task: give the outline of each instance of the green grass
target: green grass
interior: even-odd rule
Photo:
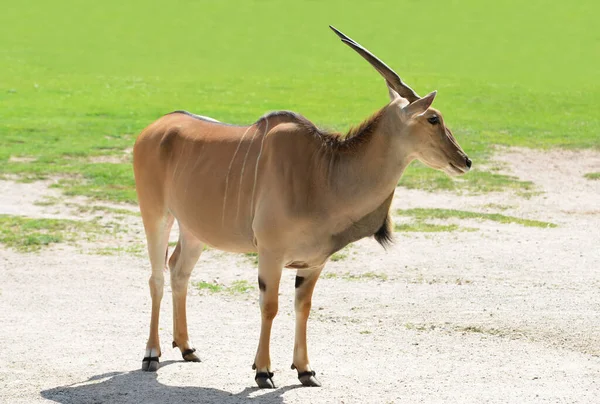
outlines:
[[[250,252],[252,253],[244,253],[244,256],[254,265],[258,265],[259,261],[258,253],[254,252]]]
[[[35,203],[43,206],[46,204],[53,204],[60,203],[73,209],[79,213],[95,214],[100,213],[108,213],[119,216],[141,216],[137,210],[132,210],[101,205],[84,205],[76,203],[66,202],[62,202],[51,198],[47,198],[42,201]]]
[[[423,284],[434,285],[438,284],[451,285],[456,285],[460,286],[465,285],[469,285],[473,284],[473,281],[463,278],[446,278],[442,277],[442,278],[435,277],[426,279],[422,274],[418,274],[417,276],[408,280],[408,283],[417,284]]]
[[[33,204],[37,206],[54,206],[60,203],[64,203],[62,198],[60,198],[47,196],[43,198],[34,202]]]
[[[346,252],[340,251],[331,255],[329,259],[334,262],[345,260],[347,257],[348,259],[348,253]]]
[[[93,253],[99,255],[107,255],[111,256],[116,255],[118,256],[123,255],[133,255],[139,257],[144,257],[146,254],[146,249],[144,245],[131,245],[129,246],[103,247],[92,250]]]
[[[388,280],[388,276],[386,274],[373,272],[372,271],[360,274],[354,274],[349,272],[341,273],[331,272],[327,272],[323,274],[323,278],[328,279],[341,279],[349,281],[371,280],[378,281],[384,281]]]
[[[422,221],[416,221],[411,223],[395,224],[394,230],[398,232],[423,232],[427,233],[432,232],[443,232],[466,231],[476,231],[477,229],[466,227],[462,227],[456,224],[443,225],[437,224],[433,224]]]
[[[489,209],[501,210],[503,211],[517,207],[514,205],[508,205],[493,203],[488,203],[483,206],[483,207]]]
[[[334,262],[341,261],[346,259],[350,256],[350,252],[351,246],[349,245],[331,255],[329,259]]]
[[[418,331],[425,331],[425,332],[437,330],[458,332],[464,334],[471,333],[502,337],[512,334],[522,334],[522,332],[515,330],[503,330],[473,325],[469,326],[451,326],[450,323],[440,324],[422,323],[418,324],[407,322],[404,325],[407,330]]]
[[[483,327],[479,326],[467,326],[459,327],[455,327],[455,331],[462,333],[469,333],[484,334],[494,336],[506,336],[509,332],[500,329]],[[517,332],[517,330],[512,330],[512,332]]]
[[[584,176],[586,179],[593,180],[600,180],[600,173],[586,173]]]
[[[88,222],[59,219],[36,219],[18,216],[0,215],[0,243],[21,252],[39,251],[42,247],[52,244],[66,242],[75,242],[84,234],[89,234],[101,232],[100,226],[94,222]]]
[[[435,0],[426,4],[412,1],[351,2],[287,2],[271,0],[230,3],[186,0],[147,2],[109,0],[84,6],[74,0],[42,1],[6,3],[0,15],[1,52],[0,57],[0,110],[0,175],[15,174],[27,181],[56,176],[67,194],[120,202],[136,202],[130,163],[93,163],[91,157],[108,155],[121,160],[139,132],[159,116],[176,109],[186,109],[232,123],[251,123],[268,110],[293,109],[326,128],[345,130],[387,103],[387,92],[378,74],[327,30],[332,23],[376,53],[421,94],[439,89],[434,106],[442,110],[446,121],[475,164],[472,172],[456,181],[414,163],[400,183],[410,187],[484,192],[507,189],[528,190],[531,184],[479,168],[492,153],[492,145],[536,147],[600,148],[600,115],[591,112],[600,102],[600,81],[596,80],[600,54],[596,25],[600,3],[590,0],[559,2],[505,0],[491,3],[468,0],[459,3]]]
[[[515,223],[527,227],[554,228],[558,225],[548,222],[526,219],[495,213],[486,213],[466,211],[450,209],[432,209],[416,208],[414,209],[399,209],[395,212],[401,216],[406,216],[411,217],[419,221],[423,221],[429,219],[439,219],[444,220],[453,218],[460,219],[468,219],[487,220],[505,224]]]
[[[215,283],[211,283],[203,281],[193,283],[193,284],[198,290],[203,291],[208,291],[214,293],[222,292],[225,288],[223,285]]]
[[[228,286],[220,284],[203,281],[194,282],[192,285],[201,291],[207,291],[211,293],[227,293],[231,295],[239,295],[248,293],[257,289],[246,280],[238,280],[233,282]]]
[[[239,281],[234,281],[228,288],[229,293],[234,294],[243,294],[255,290],[255,287],[251,285],[248,281],[242,280],[237,280]]]
[[[431,331],[435,330],[436,326],[433,324],[416,324],[408,322],[408,323],[403,324],[407,330],[422,331]]]
[[[472,194],[477,194],[489,192],[497,192],[511,190],[524,197],[528,197],[536,193],[534,184],[529,181],[522,181],[516,177],[489,171],[482,171],[476,165],[466,176],[460,177],[451,177],[438,171],[434,170],[417,161],[412,163],[406,174],[399,180],[399,185],[411,189],[423,189],[432,191],[442,190],[463,192],[468,191]]]

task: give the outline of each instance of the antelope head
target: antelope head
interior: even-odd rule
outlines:
[[[386,80],[391,100],[389,106],[395,113],[394,136],[400,138],[402,146],[410,149],[412,157],[421,161],[430,167],[444,172],[451,176],[465,174],[471,168],[471,161],[467,156],[445,124],[441,112],[431,107],[437,93],[436,91],[422,97],[402,81],[398,75],[383,62],[362,46],[335,28],[331,26],[329,27],[340,37],[342,41],[353,49],[369,62]]]

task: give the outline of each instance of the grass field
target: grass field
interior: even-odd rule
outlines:
[[[58,176],[65,192],[116,201],[135,202],[132,170],[124,150],[131,147],[139,131],[162,114],[181,108],[234,123],[251,123],[268,110],[291,109],[301,113],[323,127],[343,131],[387,103],[387,92],[378,74],[331,33],[326,25],[333,24],[386,60],[420,95],[438,89],[436,104],[477,167],[490,155],[493,145],[537,147],[600,148],[600,116],[595,109],[600,102],[600,82],[597,78],[600,50],[595,17],[600,10],[597,2],[500,1],[489,4],[472,0],[458,3],[445,1],[319,2],[248,1],[230,2],[187,1],[153,2],[109,0],[97,3],[70,1],[47,2],[37,1],[6,4],[0,16],[0,175],[17,174],[24,180]],[[528,190],[529,185],[491,171],[473,170],[459,186],[443,175],[413,164],[402,181],[406,186],[487,191],[509,187]]]

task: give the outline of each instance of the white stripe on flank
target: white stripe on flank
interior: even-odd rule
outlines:
[[[179,169],[179,174],[177,178],[177,180],[179,183],[182,173],[185,173],[186,170],[190,159],[186,157],[185,162],[185,163],[182,169],[180,171]],[[185,190],[184,197],[186,197],[188,188],[189,187],[185,186]],[[182,155],[181,157],[183,157],[183,152]]]
[[[257,128],[253,135],[250,143],[246,152],[241,171],[239,184],[238,189],[237,211],[236,212],[236,221],[238,220],[239,214],[241,195],[242,184],[245,167],[251,147],[256,135],[257,134],[259,129],[257,124]]]
[[[257,181],[258,167],[260,158],[262,153],[264,142],[265,141],[269,126],[267,117],[266,119],[265,117],[265,129],[261,143],[259,153],[257,157],[255,169],[254,179],[253,190],[252,188],[251,207],[250,212],[252,215],[253,211],[253,206],[255,194],[255,189]]]
[[[223,201],[222,216],[222,227],[224,224],[225,214],[227,197],[229,177],[235,158],[247,133],[250,130],[251,126],[247,128],[247,129],[243,134],[234,153],[230,163],[229,166],[225,182],[225,188]]]
[[[175,177],[179,167],[179,163],[182,158],[184,150],[184,147],[181,147],[181,151],[179,157],[176,161],[176,164],[174,170],[173,169],[172,183],[175,184]]]
[[[193,173],[195,170],[198,164],[201,160],[203,156],[202,151],[203,153],[204,145],[205,144],[201,144],[200,149],[197,154],[196,162],[194,164],[190,171],[191,172]]]

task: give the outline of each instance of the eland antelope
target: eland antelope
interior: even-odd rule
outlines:
[[[179,347],[185,361],[200,361],[188,337],[186,313],[186,297],[189,278],[205,244],[225,252],[258,252],[258,279],[261,320],[260,336],[254,362],[255,380],[260,388],[274,388],[269,348],[272,323],[278,311],[278,292],[283,267],[296,269],[295,296],[296,324],[292,366],[304,386],[320,386],[308,359],[306,331],[314,286],[330,255],[355,241],[372,235],[382,246],[391,241],[391,223],[389,211],[397,184],[405,168],[415,159],[450,175],[464,174],[471,166],[471,162],[446,126],[441,113],[430,107],[436,95],[435,91],[421,98],[395,72],[366,49],[334,28],[330,27],[342,40],[370,63],[385,78],[390,96],[389,103],[344,136],[323,131],[301,115],[286,111],[268,113],[249,126],[236,126],[181,111],[165,115],[143,130],[137,139],[133,153],[136,186],[152,271],[149,281],[152,302],[150,328],[142,369],[156,371],[161,351],[158,334],[160,305],[163,294],[163,269],[167,263],[170,270],[173,304],[173,347]],[[168,237],[175,219],[179,223],[179,241],[168,259]]]

